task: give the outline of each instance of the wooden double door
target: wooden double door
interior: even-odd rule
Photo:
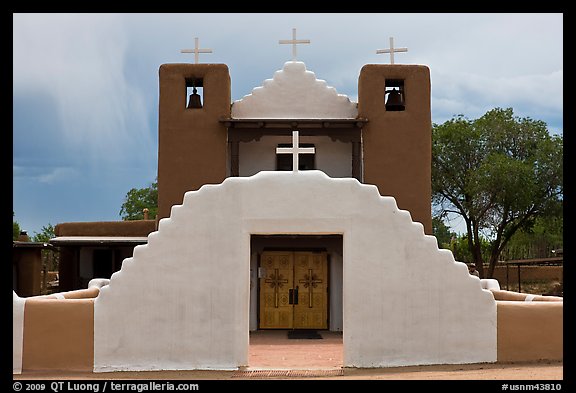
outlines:
[[[260,258],[259,275],[259,328],[264,329],[327,329],[328,325],[328,260],[326,252],[267,251],[262,253]]]

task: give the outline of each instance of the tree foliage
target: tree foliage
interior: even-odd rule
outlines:
[[[38,242],[47,242],[51,239],[55,237],[55,227],[49,223],[47,225],[42,227],[40,233],[35,233],[35,234],[32,239],[33,241]]]
[[[454,256],[455,260],[469,264],[470,263],[474,263],[474,259],[471,251],[468,245],[468,234],[462,234],[453,238],[450,244],[447,248],[451,250]],[[481,254],[485,260],[490,254],[490,241],[484,237],[485,236],[480,235],[480,246]]]
[[[432,226],[433,234],[436,238],[438,243],[438,248],[450,248],[451,241],[456,237],[456,233],[450,231],[450,229],[444,222],[440,217],[432,217]]]
[[[440,218],[452,213],[461,216],[465,222],[468,248],[481,277],[492,277],[500,254],[515,233],[520,230],[530,231],[539,217],[557,214],[562,211],[563,187],[563,137],[550,135],[544,122],[527,118],[515,117],[511,108],[506,109],[496,108],[477,119],[471,120],[458,116],[440,125],[434,124],[432,140],[432,181],[433,203]],[[488,256],[484,257],[482,251],[482,235],[491,240]],[[486,258],[489,268],[487,274],[482,270]]]
[[[122,220],[140,220],[144,218],[144,214],[143,212],[146,207],[149,211],[148,219],[155,219],[157,214],[158,196],[157,181],[154,182],[148,187],[140,189],[132,188],[127,194],[124,202],[121,207],[120,213]]]
[[[549,216],[539,217],[535,220],[534,226],[528,230],[520,230],[514,234],[502,252],[501,257],[502,260],[507,260],[537,258],[546,258],[554,255],[553,251],[563,248],[563,216],[550,215]]]
[[[43,249],[41,253],[42,259],[43,269],[46,271],[58,271],[59,263],[59,253],[53,249]],[[52,224],[48,223],[48,224],[42,227],[40,233],[36,233],[32,238],[33,241],[38,242],[42,242],[46,243],[52,238],[56,237],[55,228]]]

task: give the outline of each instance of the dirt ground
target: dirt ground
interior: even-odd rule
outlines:
[[[132,372],[118,372],[110,373],[25,371],[21,374],[12,376],[14,380],[186,380],[190,381],[205,380],[269,380],[273,379],[326,380],[509,380],[537,380],[541,381],[552,380],[556,381],[563,380],[563,362],[557,361],[522,363],[487,363],[479,364],[412,366],[364,369],[354,368],[343,368],[343,354],[342,335],[334,332],[322,332],[322,340],[307,339],[287,339],[287,331],[260,331],[250,335],[249,366],[240,370],[225,371],[215,370]]]
[[[13,376],[13,380],[187,380],[191,381],[204,380],[253,380],[276,379],[323,380],[505,380],[509,381],[516,380],[545,380],[558,381],[563,379],[563,364],[558,361],[548,363],[500,364],[465,365],[415,366],[369,369],[344,369],[341,375],[335,375],[325,370],[309,370],[308,376],[293,371],[281,376],[279,372],[259,373],[252,375],[243,372],[240,376],[237,371],[175,371],[141,372],[92,373],[78,372],[28,372]]]

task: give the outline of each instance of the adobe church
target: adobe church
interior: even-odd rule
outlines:
[[[52,243],[65,249],[75,248],[62,263],[77,272],[87,263],[94,269],[94,258],[84,251],[112,247],[115,241],[134,247],[132,256],[121,255],[108,285],[102,287],[94,302],[94,371],[181,369],[234,369],[248,364],[249,331],[265,329],[324,329],[343,332],[344,366],[361,367],[488,362],[496,362],[496,304],[494,298],[448,250],[440,250],[431,228],[431,125],[429,68],[421,65],[369,64],[360,69],[357,104],[319,78],[296,58],[296,32],[291,40],[283,41],[293,45],[293,58],[245,97],[232,103],[230,74],[226,64],[200,64],[198,43],[194,50],[195,64],[161,64],[159,74],[158,222],[154,229],[142,223],[137,231],[124,230],[121,237],[114,238],[114,224],[108,223],[108,232],[99,230],[98,223],[87,224],[80,232],[78,223],[60,224]]]
[[[394,196],[399,208],[410,211],[413,220],[423,224],[426,232],[431,234],[431,126],[429,69],[424,66],[384,65],[367,65],[360,71],[358,103],[352,102],[306,68],[305,63],[293,60],[285,63],[282,69],[247,96],[231,104],[231,83],[228,68],[225,64],[165,64],[160,67],[158,186],[159,218],[168,218],[173,206],[181,204],[186,191],[199,189],[206,184],[217,184],[231,177],[250,177],[262,171],[293,171],[293,155],[281,153],[281,149],[293,147],[292,133],[299,132],[299,146],[308,150],[298,155],[299,171],[318,170],[333,178],[353,178],[363,183],[376,185],[382,195]],[[340,290],[342,283],[342,234],[298,234],[272,233],[251,235],[251,280],[254,284],[260,279],[259,298],[253,290],[251,302],[253,311],[260,305],[260,310],[251,314],[251,328],[326,328],[342,330],[342,295]],[[313,312],[305,301],[312,286],[319,296]],[[276,272],[274,277],[282,276],[284,281],[261,280],[265,271]],[[319,281],[305,288],[299,281],[318,276]],[[286,301],[286,312],[277,312],[279,299]],[[313,324],[302,316],[303,309],[318,323]],[[263,320],[271,312],[277,322]],[[193,89],[203,87],[202,99]],[[326,293],[326,288],[334,288],[333,293]],[[271,296],[275,301],[264,302]]]
[[[146,244],[148,234],[155,230],[159,219],[168,217],[172,206],[181,204],[185,192],[198,189],[205,184],[218,184],[228,177],[251,176],[261,171],[277,171],[292,170],[292,157],[277,153],[277,148],[291,147],[293,130],[299,131],[300,145],[313,152],[299,155],[299,170],[319,170],[334,178],[354,178],[362,183],[376,185],[382,195],[394,196],[400,209],[409,210],[414,221],[422,223],[426,234],[432,234],[431,215],[431,142],[430,75],[427,66],[366,64],[359,73],[358,102],[353,102],[316,77],[302,62],[290,61],[269,80],[242,99],[231,103],[231,83],[228,68],[225,64],[198,64],[198,55],[211,50],[200,49],[196,41],[195,64],[163,64],[159,72],[158,220],[60,223],[56,227],[56,237],[50,244],[60,247],[60,290],[82,289],[94,277],[108,278],[117,271],[136,245]],[[293,30],[293,39],[280,41],[293,45],[293,60],[297,45],[309,40],[297,40]],[[271,240],[256,239],[256,247],[262,247]],[[393,60],[394,51],[392,39],[390,53]],[[198,89],[202,91],[203,97],[194,92]]]

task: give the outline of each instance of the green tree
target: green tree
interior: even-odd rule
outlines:
[[[146,208],[149,210],[148,215],[148,219],[155,219],[157,214],[158,196],[157,181],[146,188],[138,189],[132,188],[127,194],[121,208],[120,213],[122,220],[140,220],[144,218],[143,210]]]
[[[466,238],[473,262],[482,277],[492,277],[500,254],[515,233],[520,230],[530,230],[538,217],[553,215],[562,208],[563,190],[563,137],[549,134],[545,122],[526,118],[515,117],[511,108],[505,109],[495,108],[476,120],[469,120],[460,115],[440,125],[434,124],[432,136],[432,183],[433,205],[440,217],[450,214],[460,215],[466,223]],[[482,253],[482,235],[491,241],[487,257]],[[484,272],[483,263],[488,261],[488,273]]]
[[[55,237],[55,227],[49,223],[41,228],[41,232],[39,233],[35,233],[35,234],[32,239],[35,242],[47,242],[51,239]]]
[[[563,248],[563,216],[551,215],[550,216],[540,217],[537,218],[533,227],[528,229],[522,229],[513,235],[501,255],[501,260],[525,259],[534,258],[544,258],[554,256],[553,250],[555,250]]]
[[[433,234],[436,238],[438,243],[438,248],[450,248],[451,240],[456,237],[456,233],[450,231],[449,227],[445,225],[444,221],[439,217],[432,217],[432,224]]]
[[[472,254],[468,246],[468,234],[462,234],[452,238],[449,248],[452,252],[456,261],[464,262],[468,264],[474,262]],[[490,254],[490,241],[481,235],[480,238],[481,249],[481,253],[484,259]]]
[[[41,250],[42,262],[44,271],[57,271],[59,264],[59,253],[53,248],[49,248]],[[56,236],[55,232],[55,228],[52,224],[48,223],[47,225],[42,227],[40,233],[36,233],[31,239],[35,242],[39,242],[48,243],[48,241]]]

